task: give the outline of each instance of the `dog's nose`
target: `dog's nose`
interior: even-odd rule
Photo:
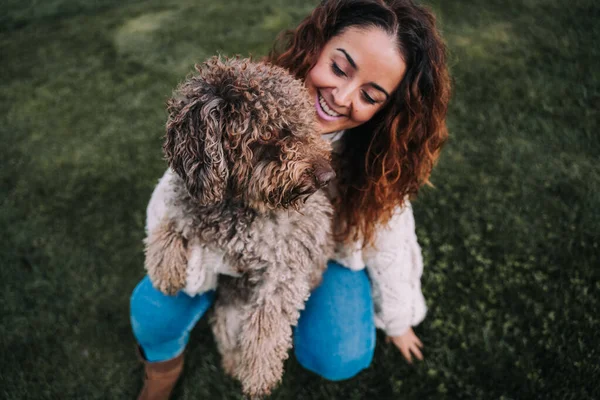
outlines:
[[[334,178],[335,178],[336,174],[333,169],[329,166],[328,165],[324,165],[322,166],[318,166],[315,170],[315,176],[317,183],[319,187],[323,187],[324,186]]]

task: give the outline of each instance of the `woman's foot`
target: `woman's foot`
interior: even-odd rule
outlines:
[[[145,375],[143,387],[138,397],[138,400],[168,400],[171,393],[183,369],[184,359],[183,353],[176,357],[170,360],[159,362],[150,362],[146,360],[141,349],[137,348],[141,360],[144,364]]]

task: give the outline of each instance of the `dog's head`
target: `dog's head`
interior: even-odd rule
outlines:
[[[330,146],[316,131],[314,106],[303,84],[282,68],[245,59],[222,59],[214,57],[196,68],[198,74],[189,78],[179,86],[168,103],[169,116],[164,151],[170,166],[184,181],[189,193],[202,205],[214,205],[228,198],[238,199],[248,206],[262,210],[278,208],[297,207],[336,175],[330,165]]]

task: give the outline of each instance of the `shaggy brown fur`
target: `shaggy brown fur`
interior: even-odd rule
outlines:
[[[180,86],[169,103],[169,118],[164,149],[173,173],[174,201],[162,227],[149,235],[147,254],[150,277],[158,280],[154,285],[171,293],[185,286],[178,278],[186,263],[180,263],[182,242],[192,237],[224,251],[226,262],[242,274],[239,278],[220,275],[212,325],[226,372],[241,380],[244,392],[254,398],[269,394],[282,377],[284,361],[292,344],[292,331],[311,289],[318,284],[332,250],[331,228],[332,208],[321,188],[334,176],[329,160],[330,147],[315,131],[314,107],[302,82],[294,79],[283,68],[238,59],[223,61],[214,57],[198,69],[199,75],[190,78]]]

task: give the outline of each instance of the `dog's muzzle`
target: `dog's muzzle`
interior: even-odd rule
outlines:
[[[323,165],[319,165],[315,168],[314,173],[315,178],[317,187],[321,188],[327,185],[331,180],[335,178],[336,174],[332,168],[329,165],[325,164]]]

